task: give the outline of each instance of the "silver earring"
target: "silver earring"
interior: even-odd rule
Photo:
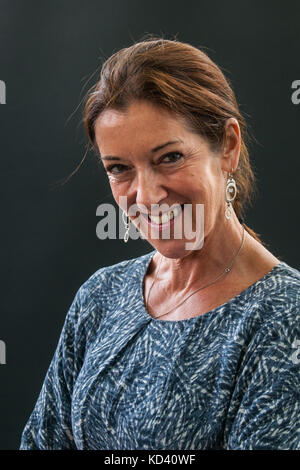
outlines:
[[[122,216],[122,217],[125,227],[124,242],[128,242],[129,237],[130,223],[130,219],[127,215],[125,211],[123,211]],[[127,216],[127,221],[125,220],[125,216]]]
[[[235,198],[237,193],[237,189],[235,180],[233,178],[233,169],[232,167],[232,172],[229,172],[229,175],[226,184],[226,188],[225,195],[227,206],[225,212],[225,218],[230,219],[232,215],[232,207],[231,203]]]

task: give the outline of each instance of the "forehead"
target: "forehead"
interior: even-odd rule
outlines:
[[[124,145],[128,148],[131,144],[154,147],[156,143],[160,143],[170,138],[175,139],[183,139],[187,132],[182,119],[166,110],[151,103],[142,101],[144,102],[134,102],[124,111],[109,109],[105,110],[97,119],[95,123],[95,137],[100,151],[106,152],[109,148]]]

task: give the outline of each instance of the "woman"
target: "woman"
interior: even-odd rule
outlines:
[[[106,170],[115,200],[124,209],[122,201],[126,198],[128,208],[136,205],[141,213],[126,217],[126,241],[132,221],[155,249],[148,254],[99,269],[79,289],[67,315],[57,348],[46,376],[39,398],[22,434],[20,449],[299,449],[299,364],[300,360],[299,307],[300,272],[268,251],[255,233],[242,222],[243,211],[252,194],[254,179],[245,142],[246,128],[233,92],[220,69],[204,52],[184,43],[152,38],[115,53],[103,66],[100,79],[89,93],[85,106],[84,122],[89,138]],[[187,249],[188,237],[174,238],[175,228],[184,223],[186,208],[191,206],[190,219],[195,229],[197,205],[204,206],[203,234],[196,233],[195,244]],[[169,238],[161,236],[169,228]]]

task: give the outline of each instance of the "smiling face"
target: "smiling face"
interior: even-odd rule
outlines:
[[[184,204],[191,204],[193,229],[196,229],[196,204],[204,204],[204,235],[207,236],[213,229],[216,222],[221,216],[224,220],[225,202],[225,172],[231,171],[233,165],[228,156],[213,152],[205,139],[199,135],[188,130],[182,119],[147,101],[135,101],[129,105],[125,112],[112,109],[105,110],[97,119],[95,125],[95,136],[103,164],[107,173],[113,195],[118,205],[123,209],[121,196],[127,196],[127,209],[134,204],[143,212],[150,213],[152,204],[158,205],[167,204],[161,211],[165,212],[163,220],[165,226],[169,226],[170,238],[164,239],[159,231],[158,224],[159,220],[154,217],[151,224],[153,232],[150,231],[148,217],[129,216],[133,222],[141,222],[139,229],[146,237],[153,247],[165,256],[171,258],[180,258],[188,254],[185,247],[190,240],[183,235],[180,240],[173,237],[177,218],[170,222],[170,216],[165,207],[173,207],[176,214],[181,211],[180,206]],[[154,214],[158,214],[158,210],[154,208]],[[179,218],[183,222],[184,216]]]

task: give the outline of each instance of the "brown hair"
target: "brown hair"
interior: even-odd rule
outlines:
[[[231,117],[237,118],[241,132],[241,146],[239,163],[235,177],[237,188],[237,195],[232,204],[237,216],[251,236],[264,245],[258,234],[248,227],[243,221],[244,213],[246,205],[251,204],[256,191],[254,173],[250,164],[248,150],[246,144],[249,138],[245,120],[240,111],[232,88],[220,69],[208,56],[205,52],[189,44],[173,40],[151,37],[129,47],[121,49],[104,62],[100,74],[100,79],[87,93],[84,110],[83,122],[90,142],[97,153],[94,128],[97,117],[107,108],[112,108],[125,111],[129,104],[134,100],[147,100],[168,110],[184,118],[191,130],[205,137],[214,151],[220,149],[224,141],[226,120]]]

